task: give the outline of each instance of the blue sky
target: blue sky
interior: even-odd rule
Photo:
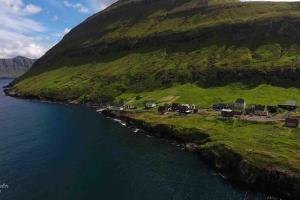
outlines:
[[[32,58],[38,58],[44,54],[50,48],[62,39],[62,38],[68,31],[91,15],[102,10],[117,0],[0,0],[0,58],[11,58],[17,56],[24,56]],[[272,0],[275,1],[299,1],[297,0]]]
[[[43,55],[46,51],[59,41],[72,28],[77,25],[91,15],[105,8],[116,0],[0,0],[0,58],[11,58],[19,55],[34,58],[38,58]]]

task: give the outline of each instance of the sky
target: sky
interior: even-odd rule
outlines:
[[[31,58],[39,58],[50,48],[62,39],[62,37],[74,27],[91,15],[105,8],[117,0],[0,0],[0,58],[11,58],[17,56],[23,56]]]
[[[61,40],[64,35],[81,22],[91,15],[102,10],[117,0],[0,0],[0,58],[12,58],[16,56],[23,56],[31,58],[39,58],[54,45]],[[270,0],[273,1],[300,1],[298,0]],[[251,0],[241,0],[244,1],[253,1]]]

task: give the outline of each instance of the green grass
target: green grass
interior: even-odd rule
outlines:
[[[202,108],[211,108],[212,104],[217,103],[223,102],[228,103],[234,102],[238,98],[244,98],[248,104],[253,104],[276,105],[284,103],[288,100],[295,100],[300,102],[300,90],[296,88],[287,88],[277,87],[269,85],[260,85],[256,87],[252,88],[248,88],[242,85],[235,83],[235,84],[218,87],[203,88],[196,86],[198,85],[190,84],[180,85],[169,88],[162,90],[158,90],[150,92],[138,93],[127,93],[120,95],[117,99],[117,101],[122,99],[135,105],[139,105],[143,104],[146,100],[152,100],[160,104],[170,103],[174,102],[183,103],[195,104]],[[142,94],[143,98],[137,101],[135,97]]]
[[[256,166],[267,168],[271,168],[290,173],[300,173],[300,142],[300,129],[294,129],[284,128],[282,123],[273,123],[263,124],[240,121],[241,120],[234,120],[225,122],[221,120],[218,120],[216,115],[210,115],[206,116],[200,115],[169,117],[171,114],[162,116],[154,113],[136,113],[133,117],[154,124],[163,124],[176,126],[179,132],[184,133],[185,128],[195,128],[210,135],[212,141],[205,144],[202,148],[215,148],[215,146],[224,145],[228,148],[242,155],[243,158]]]
[[[290,100],[300,101],[300,40],[296,33],[300,32],[300,3],[240,3],[234,0],[223,1],[211,0],[208,6],[204,5],[198,0],[158,0],[154,1],[134,0],[132,1],[121,1],[106,10],[91,17],[74,29],[58,44],[37,61],[30,71],[16,81],[13,89],[24,95],[32,95],[59,100],[76,100],[96,103],[124,101],[142,107],[146,101],[153,100],[160,104],[173,102],[190,103],[206,108],[217,102],[232,102],[238,98],[245,98],[248,103],[275,105]],[[137,118],[154,123],[174,125],[181,130],[185,128],[196,128],[210,134],[213,140],[202,148],[211,148],[219,143],[228,146],[248,160],[258,165],[269,166],[292,172],[299,172],[300,166],[300,130],[283,128],[281,123],[265,124],[250,123],[237,120],[230,122],[223,122],[217,119],[215,115],[204,116],[198,115],[170,118],[158,115],[153,112],[144,112],[136,114]],[[144,97],[138,101],[134,100],[139,94]]]
[[[262,2],[242,3],[235,0],[222,1],[210,0],[208,6],[204,6],[199,0],[177,0],[143,1],[121,1],[110,8],[91,17],[67,34],[61,42],[53,48],[34,65],[29,75],[35,75],[47,71],[67,66],[78,66],[101,62],[109,56],[115,56],[119,54],[128,54],[128,49],[133,51],[141,48],[145,49],[164,48],[168,51],[188,52],[206,49],[210,55],[210,51],[219,53],[215,58],[213,54],[206,59],[199,59],[196,63],[206,66],[207,62],[225,67],[232,64],[245,66],[265,66],[280,67],[293,64],[297,66],[296,58],[299,54],[299,49],[296,45],[294,57],[285,55],[293,44],[299,44],[299,39],[295,33],[300,31],[298,24],[300,19],[299,3],[280,3]],[[219,60],[218,56],[231,54],[224,59]],[[205,55],[203,51],[203,55],[196,54],[195,57],[200,58]],[[259,58],[260,62],[256,65],[252,64]],[[215,51],[212,47],[216,45],[219,51]],[[223,45],[225,51],[221,50]],[[269,61],[273,59],[274,63]]]
[[[158,100],[170,95],[175,97],[180,96],[179,101],[193,102],[200,105],[208,106],[214,102],[225,101],[232,101],[239,97],[243,97],[250,101],[254,101],[258,103],[263,103],[268,100],[274,102],[266,102],[275,104],[284,102],[288,99],[298,99],[300,80],[288,77],[297,76],[297,72],[293,72],[291,66],[300,62],[300,58],[294,44],[288,49],[283,49],[278,43],[274,47],[262,45],[253,51],[245,47],[212,46],[188,52],[181,51],[171,52],[164,49],[141,49],[123,54],[103,57],[102,61],[74,67],[66,66],[35,75],[30,72],[24,76],[25,79],[14,86],[22,94],[32,94],[60,99],[76,99],[83,101],[101,102],[130,97],[143,93],[153,99]],[[276,54],[280,49],[281,55]],[[276,95],[281,92],[284,95]]]

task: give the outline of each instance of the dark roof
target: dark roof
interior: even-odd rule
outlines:
[[[264,106],[266,105],[255,105],[254,108],[255,110],[260,111],[264,111],[266,107]]]
[[[297,118],[286,118],[286,122],[293,123],[299,123],[299,119]]]

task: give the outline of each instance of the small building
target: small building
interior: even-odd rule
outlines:
[[[279,106],[277,107],[288,111],[295,111],[297,107],[297,105],[296,101],[292,100],[291,100],[289,101],[288,101],[284,104],[277,105]]]
[[[289,118],[286,118],[285,122],[285,126],[288,127],[293,128],[297,128],[299,125],[299,119],[297,118],[287,117]]]
[[[179,113],[186,114],[191,114],[193,112],[188,104],[183,104],[179,106]]]
[[[260,116],[268,116],[269,114],[268,109],[267,111],[267,106],[263,105],[254,105],[254,114]]]
[[[121,106],[109,106],[108,109],[112,111],[124,111],[125,109],[125,107]]]
[[[246,108],[246,101],[244,99],[240,98],[236,100],[234,104],[234,110],[237,111],[243,112]]]
[[[267,108],[268,112],[273,114],[278,112],[278,107],[276,106],[267,106]]]
[[[172,103],[171,108],[172,111],[174,112],[179,111],[179,109],[180,105],[177,103]]]
[[[156,107],[156,103],[152,102],[148,102],[145,104],[145,108],[148,109],[155,108]]]
[[[232,105],[224,103],[216,103],[218,104],[213,104],[213,110],[220,111],[223,109],[232,109],[233,108]]]
[[[221,117],[224,118],[230,118],[234,117],[234,111],[230,109],[222,109],[221,112]]]
[[[159,106],[158,108],[158,112],[162,115],[163,115],[169,112],[169,111],[168,107],[164,106]]]

